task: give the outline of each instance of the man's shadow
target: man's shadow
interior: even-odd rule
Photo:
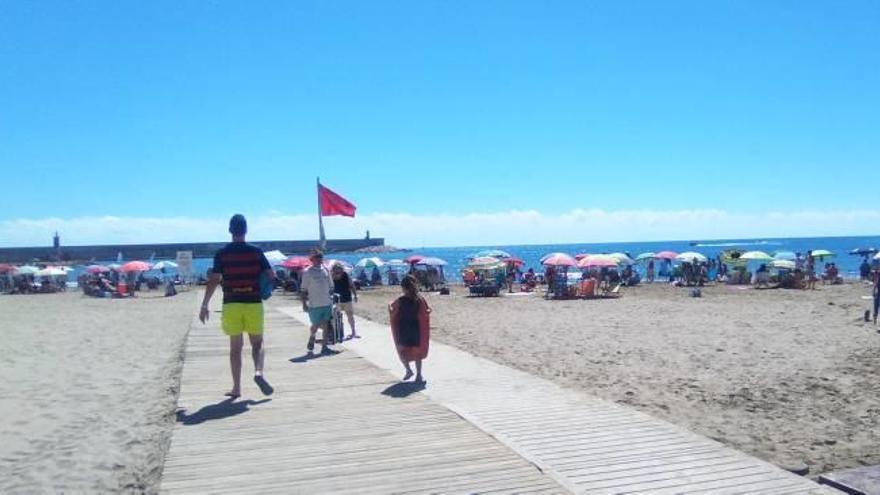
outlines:
[[[380,393],[384,395],[395,398],[404,398],[417,392],[424,390],[426,385],[424,382],[399,382],[389,386]]]
[[[193,414],[186,414],[186,410],[178,410],[176,414],[176,420],[185,425],[195,425],[200,424],[206,421],[222,419],[238,415],[247,412],[251,406],[261,405],[272,400],[267,398],[258,401],[250,400],[236,401],[235,398],[228,398],[218,403],[204,406]]]
[[[301,364],[305,363],[309,361],[327,357],[334,356],[341,353],[341,351],[337,351],[332,354],[313,353],[307,353],[301,356],[295,357],[288,360],[290,362],[296,364]]]

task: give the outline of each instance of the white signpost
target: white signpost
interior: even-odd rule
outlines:
[[[192,251],[178,251],[176,256],[177,270],[179,276],[183,279],[184,283],[191,283],[193,279],[193,268],[192,264],[193,256]]]

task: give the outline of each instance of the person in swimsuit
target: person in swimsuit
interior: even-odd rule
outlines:
[[[389,309],[393,337],[400,360],[405,368],[404,382],[412,377],[413,373],[410,363],[415,361],[416,367],[415,381],[420,384],[425,382],[422,370],[422,362],[427,357],[429,345],[430,331],[426,316],[431,311],[426,302],[419,294],[417,281],[412,275],[408,275],[400,282],[404,294],[391,303]]]

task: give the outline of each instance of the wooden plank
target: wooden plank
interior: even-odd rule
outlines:
[[[267,317],[266,322],[267,346],[266,376],[276,390],[269,399],[262,396],[250,380],[250,350],[243,351],[243,397],[233,403],[221,397],[229,383],[227,340],[217,327],[220,318],[213,318],[207,326],[194,326],[189,336],[178,404],[180,411],[166,459],[161,489],[165,493],[239,493],[243,491],[266,493],[392,493],[410,490],[420,493],[531,492],[565,493],[565,489],[506,446],[419,392],[400,398],[383,395],[382,391],[397,383],[395,377],[352,352],[317,359],[288,361],[303,354],[307,332],[303,326],[286,317]]]
[[[568,489],[580,493],[653,493],[661,491],[671,493],[763,493],[798,489],[803,493],[830,493],[815,483],[671,424],[621,405],[606,402],[471,355],[458,349],[432,342],[431,355],[425,369],[430,382],[423,393],[456,413],[534,463]],[[388,339],[388,327],[359,318],[358,329],[364,339],[345,345],[370,362],[393,373],[398,373],[400,366]],[[302,320],[303,316],[295,311],[281,310],[295,319]]]

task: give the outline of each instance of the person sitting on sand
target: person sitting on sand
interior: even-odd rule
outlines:
[[[537,280],[536,275],[533,269],[529,268],[527,272],[525,273],[524,278],[525,283],[524,286],[525,290],[529,292],[535,289],[537,285]]]
[[[261,292],[260,275],[264,274],[274,283],[275,274],[261,249],[246,242],[247,224],[245,217],[238,213],[231,217],[228,230],[233,240],[215,253],[213,265],[201,306],[199,318],[204,325],[209,318],[209,303],[217,287],[222,285],[223,293],[222,330],[230,338],[230,365],[233,382],[232,389],[225,395],[234,399],[241,395],[240,380],[242,364],[243,333],[247,333],[250,341],[255,372],[254,381],[265,395],[269,395],[274,391],[263,376],[264,353],[263,342],[264,315]]]
[[[412,377],[413,373],[410,363],[414,361],[416,366],[415,382],[424,383],[422,363],[427,356],[429,347],[430,333],[429,325],[425,325],[422,316],[424,312],[429,314],[431,310],[426,301],[419,294],[417,280],[408,274],[401,283],[403,294],[389,305],[389,311],[393,337],[399,358],[405,369],[404,382]]]

